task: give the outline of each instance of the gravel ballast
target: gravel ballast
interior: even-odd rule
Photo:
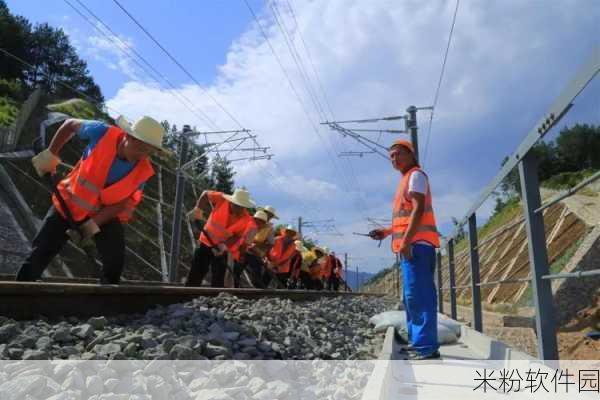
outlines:
[[[368,324],[368,318],[386,309],[383,299],[371,297],[337,297],[308,302],[293,302],[289,299],[267,298],[256,300],[241,299],[228,294],[222,294],[216,297],[200,297],[190,302],[156,307],[143,314],[125,315],[107,318],[99,316],[84,320],[70,317],[60,322],[41,319],[26,321],[14,321],[0,316],[0,359],[41,360],[45,359],[118,360],[133,359],[156,360],[265,360],[274,359],[297,360],[352,360],[377,358],[383,339],[383,334],[376,334]]]

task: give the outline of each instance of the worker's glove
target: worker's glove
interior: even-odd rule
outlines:
[[[187,215],[189,219],[193,221],[196,220],[204,220],[206,219],[204,215],[204,213],[202,209],[198,207],[194,207]]]
[[[66,232],[72,242],[79,245],[84,244],[90,240],[93,236],[100,232],[100,229],[93,219],[88,219],[83,223],[78,226],[78,229],[68,229]]]
[[[384,230],[380,229],[377,229],[370,231],[368,235],[373,239],[378,240],[383,240],[386,236],[386,234]]]
[[[32,158],[31,161],[38,175],[41,177],[48,173],[55,174],[57,165],[61,162],[60,158],[52,153],[49,149],[46,149],[41,152]]]

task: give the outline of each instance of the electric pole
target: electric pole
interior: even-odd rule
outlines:
[[[184,125],[182,133],[179,136],[179,154],[178,167],[176,171],[176,186],[174,204],[174,212],[172,230],[172,237],[170,249],[169,278],[170,283],[176,282],[177,278],[177,271],[180,246],[181,224],[181,220],[183,208],[183,199],[185,183],[182,166],[186,163],[186,159],[188,151],[188,139],[186,135],[191,131],[190,125]]]
[[[416,117],[417,107],[412,105],[407,108],[407,115],[405,119],[405,130],[410,134],[411,142],[413,146],[416,161],[419,162],[419,153],[417,133],[417,121]]]
[[[302,236],[302,218],[300,215],[298,218],[298,232],[300,239]]]

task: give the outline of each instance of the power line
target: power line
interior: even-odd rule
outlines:
[[[310,82],[310,78],[303,64],[302,59],[289,35],[284,26],[282,17],[274,3],[270,3],[276,24],[281,32],[291,56],[298,69],[303,80],[310,98],[320,118],[327,117]],[[249,5],[245,0],[247,6],[252,14],[273,54],[277,60],[293,91],[301,105],[319,138],[327,144],[327,141],[323,140],[318,130],[318,126],[316,126],[310,117],[308,112],[289,76],[279,57],[272,46],[257,17]],[[330,156],[335,169],[338,171],[339,176],[345,180],[346,192],[350,193],[350,179],[346,176],[344,170],[339,168],[334,158]],[[352,165],[348,163],[351,175],[355,182],[357,189],[359,186],[355,172]],[[333,144],[328,135],[330,149],[328,151],[333,154],[335,153]],[[361,212],[361,205],[355,204],[360,214]],[[344,172],[343,175],[339,173],[340,170]],[[363,200],[359,194],[359,200]],[[363,202],[362,207],[366,208]]]
[[[193,81],[204,94],[210,98],[212,102],[220,108],[238,127],[243,128],[242,124],[214,97],[210,93],[204,89],[200,83],[172,54],[149,32],[118,0],[112,0],[137,26],[168,56],[168,58],[172,61]]]
[[[136,50],[122,39],[99,17],[80,0],[74,0],[83,8],[105,29],[110,33],[110,35],[101,29],[94,23],[68,0],[63,0],[67,4],[85,20],[91,26],[114,44],[115,44],[120,51],[130,59],[143,71],[152,79],[157,83],[161,85],[156,76],[163,80],[173,91],[169,93],[193,114],[209,126],[214,128],[215,125],[208,115],[201,110],[197,109],[197,112],[189,106],[194,104],[189,98],[178,92],[175,86]],[[148,67],[144,67],[136,58],[132,56],[132,53],[144,63]],[[183,102],[182,97],[187,103]]]
[[[340,170],[335,161],[335,157],[331,154],[331,149],[327,147],[327,143],[322,137],[310,115],[303,101],[291,79],[287,70],[284,66],[279,56],[276,52],[271,43],[268,36],[258,18],[249,4],[247,0],[243,0],[254,19],[271,52],[274,56],[291,88],[293,93],[300,105],[314,131],[318,137],[323,143],[327,149],[326,151],[329,153],[329,158],[339,176],[344,176],[339,172]],[[344,184],[348,187],[347,183]]]
[[[427,136],[425,149],[424,154],[424,160],[423,165],[425,165],[426,160],[428,152],[429,144],[431,133],[434,114],[437,104],[439,96],[441,86],[445,70],[448,55],[450,46],[452,39],[456,21],[457,14],[459,7],[460,0],[456,0],[456,4],[452,21],[451,27],[445,52],[443,59],[440,75],[434,97],[433,105],[431,110],[429,122],[428,132]]]

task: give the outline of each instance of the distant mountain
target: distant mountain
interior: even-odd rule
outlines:
[[[363,272],[359,272],[357,276],[356,271],[348,270],[348,276],[346,280],[348,284],[353,291],[356,291],[357,285],[357,278],[358,276],[358,286],[359,286],[365,283],[368,279],[374,275],[373,273]]]

